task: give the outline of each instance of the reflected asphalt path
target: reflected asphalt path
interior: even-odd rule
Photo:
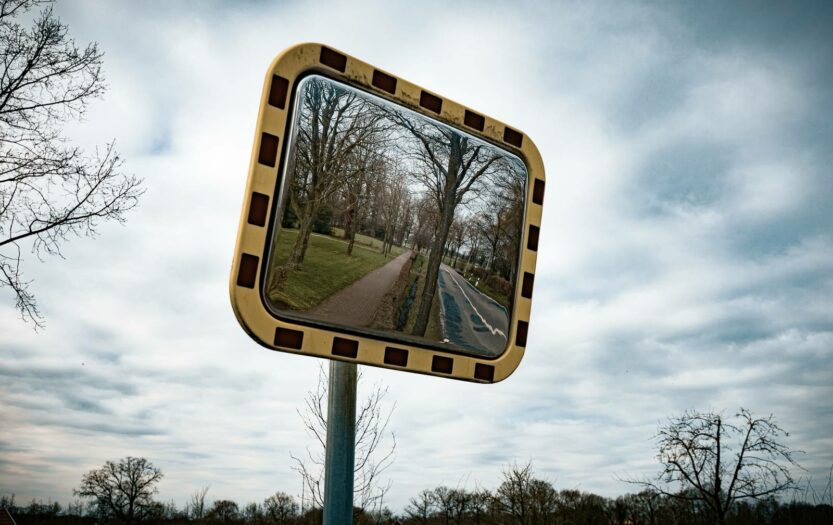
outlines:
[[[441,320],[445,337],[450,343],[485,356],[496,356],[502,353],[506,347],[509,318],[506,309],[498,303],[478,290],[452,268],[441,263],[438,281],[438,290],[441,302]]]
[[[395,258],[383,266],[369,273],[344,289],[336,293],[309,312],[309,317],[350,326],[361,327],[369,325],[384,296],[396,282],[403,267],[411,254],[410,250]]]

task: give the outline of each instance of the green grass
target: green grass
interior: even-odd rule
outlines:
[[[482,293],[493,299],[507,309],[507,312],[510,308],[511,302],[510,296],[492,288],[486,284],[486,278],[478,279],[473,272],[465,273],[467,272],[460,271],[460,273],[468,282]]]
[[[356,233],[354,246],[362,245],[381,251],[383,243],[383,241],[360,233]],[[333,236],[339,239],[342,239],[345,229],[332,227],[331,230]],[[405,252],[405,249],[395,245],[391,247],[391,255],[395,257]]]
[[[422,254],[418,254],[411,268],[411,274],[418,274],[422,273],[423,266],[427,263],[427,257]]]
[[[271,291],[269,296],[272,301],[281,303],[290,309],[306,311],[313,308],[335,293],[343,289],[375,269],[391,261],[391,257],[385,257],[376,249],[368,248],[357,243],[351,256],[346,255],[347,242],[316,234],[311,234],[305,259],[300,269],[289,272],[287,279],[280,290]],[[285,264],[298,233],[297,230],[282,229],[278,236],[275,254],[271,262],[272,266]]]
[[[501,293],[493,289],[485,284],[485,279],[481,279],[480,283],[475,286],[479,291],[493,299],[503,306],[509,311],[510,307],[510,301],[509,296]],[[470,280],[470,281],[474,286],[474,282]]]

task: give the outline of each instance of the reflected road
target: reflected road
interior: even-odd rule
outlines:
[[[440,315],[444,338],[449,342],[477,354],[487,356],[499,356],[506,347],[509,324],[508,313],[504,307],[478,290],[451,267],[441,264],[438,280],[441,310]]]

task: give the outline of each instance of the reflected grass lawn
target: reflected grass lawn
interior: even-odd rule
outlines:
[[[306,255],[301,268],[289,272],[286,281],[280,289],[270,293],[269,298],[283,307],[295,310],[307,311],[318,305],[335,293],[345,288],[365,275],[391,261],[403,250],[394,246],[391,256],[384,257],[377,248],[372,248],[356,243],[351,256],[346,254],[347,245],[345,241],[318,234],[311,234]],[[271,262],[272,266],[285,264],[298,233],[297,230],[282,229],[278,236],[275,253]]]
[[[479,283],[474,286],[484,294],[493,299],[504,307],[508,311],[510,311],[511,303],[509,296],[493,289],[485,284],[485,279],[481,279]],[[469,282],[474,285],[474,281],[470,279]]]
[[[356,233],[355,238],[355,246],[362,245],[366,247],[374,248],[380,251],[382,249],[383,241],[360,233]],[[344,229],[335,227],[331,229],[333,237],[341,239],[344,234]],[[391,254],[394,256],[404,253],[405,249],[399,246],[391,246]]]

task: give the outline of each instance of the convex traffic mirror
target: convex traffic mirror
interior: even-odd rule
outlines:
[[[519,363],[526,343],[543,195],[543,169],[535,146],[520,132],[327,47],[309,43],[289,49],[277,58],[267,77],[231,281],[232,304],[240,322],[256,340],[275,349],[475,381],[492,382],[505,378]]]

